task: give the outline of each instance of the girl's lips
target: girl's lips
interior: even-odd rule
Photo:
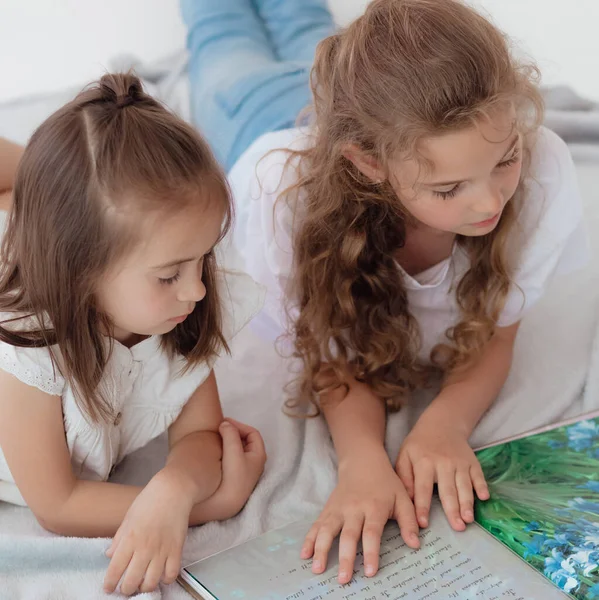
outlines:
[[[480,227],[482,228],[490,226],[496,224],[499,219],[501,215],[501,213],[499,213],[490,219],[476,223],[473,224],[474,227]]]
[[[182,315],[181,316],[169,319],[169,321],[177,323],[180,323],[184,321],[189,316],[189,312],[188,314]]]

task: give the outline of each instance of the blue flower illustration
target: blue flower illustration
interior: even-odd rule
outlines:
[[[599,493],[599,481],[588,481],[583,485],[578,486],[579,489],[587,489],[595,493]]]
[[[580,584],[576,576],[576,570],[572,564],[567,561],[562,553],[554,549],[551,556],[545,559],[545,575],[551,579],[555,584],[568,593],[574,591]]]
[[[568,502],[569,507],[580,512],[585,512],[594,514],[599,515],[599,503],[588,501],[580,497],[578,497]]]
[[[530,542],[526,542],[523,544],[526,549],[524,554],[524,558],[529,558],[527,557],[533,556],[542,555],[544,547],[548,540],[544,535],[539,534],[535,534],[532,538]]]
[[[524,531],[527,532],[537,531],[541,528],[540,524],[536,521],[533,521],[529,523],[524,527]]]
[[[582,421],[571,426],[567,429],[568,443],[569,448],[576,451],[585,451],[594,447],[597,439],[599,439],[599,423],[597,423],[593,420],[589,420],[585,421]]]

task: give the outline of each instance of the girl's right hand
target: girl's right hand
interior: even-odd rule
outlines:
[[[266,461],[266,453],[263,439],[258,430],[250,426],[231,419],[225,419],[219,429],[223,442],[222,475],[221,485],[210,500],[225,508],[227,518],[234,515],[242,509],[258,482],[263,472]]]
[[[313,573],[320,574],[326,570],[328,554],[334,539],[340,534],[338,580],[341,585],[352,580],[358,542],[362,539],[365,575],[371,577],[378,571],[380,545],[384,527],[389,519],[397,519],[404,541],[410,548],[418,549],[420,544],[414,507],[403,484],[395,472],[383,448],[375,452],[339,465],[339,482],[320,516],[306,537],[301,555],[304,560],[313,557]]]
[[[168,584],[174,582],[181,566],[181,554],[187,531],[189,517],[192,505],[164,470],[155,475],[132,503],[106,554],[111,559],[104,581],[104,590],[108,593],[114,592],[120,580],[120,592],[125,595],[131,595],[137,591],[150,592],[156,589],[160,581]]]

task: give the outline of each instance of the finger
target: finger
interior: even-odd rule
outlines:
[[[121,528],[119,528],[116,533],[112,540],[111,544],[107,550],[106,550],[105,554],[108,558],[112,558],[117,548],[120,541],[121,535]]]
[[[175,582],[179,574],[181,567],[181,552],[170,555],[168,558],[165,565],[164,574],[162,579],[165,584],[171,584]]]
[[[384,528],[387,522],[388,515],[380,514],[367,514],[363,528],[362,539],[364,562],[364,570],[367,577],[371,577],[375,575],[378,570],[379,564],[380,550],[381,540]]]
[[[343,585],[352,580],[357,550],[358,543],[362,535],[362,530],[364,522],[364,515],[355,515],[346,519],[341,531],[339,547],[339,568],[338,579],[339,583]]]
[[[416,549],[420,548],[419,529],[413,504],[404,490],[397,494],[394,510],[394,518],[397,520],[403,540],[411,548]]]
[[[129,547],[121,543],[115,552],[111,560],[104,579],[104,589],[106,593],[113,593],[126,570],[132,558],[133,552]]]
[[[476,494],[481,501],[485,501],[489,499],[490,495],[483,471],[479,462],[476,459],[476,463],[470,467],[470,473],[472,484],[476,493]]]
[[[472,480],[470,474],[469,468],[465,469],[461,469],[456,472],[456,486],[460,510],[461,519],[466,523],[472,523],[474,519],[474,514],[473,510],[474,504],[474,497]]]
[[[313,574],[319,574],[325,571],[328,560],[328,555],[333,542],[341,530],[342,522],[341,518],[336,517],[332,517],[324,523],[323,523],[318,532],[314,547],[314,552],[312,570]]]
[[[422,461],[419,466],[415,479],[414,494],[414,508],[418,524],[423,528],[428,527],[429,523],[430,509],[435,479],[435,471],[433,465],[427,461]]]
[[[139,587],[140,592],[147,593],[154,591],[158,586],[164,572],[165,562],[164,558],[153,558],[148,566],[140,586]]]
[[[456,485],[456,472],[454,467],[447,467],[439,469],[438,474],[438,482],[439,494],[444,511],[452,528],[457,531],[463,531],[465,528],[465,524],[460,514],[459,500]]]
[[[411,460],[408,454],[401,451],[397,461],[396,470],[411,500],[414,500],[415,489],[414,472]]]
[[[240,432],[235,426],[223,420],[219,428],[219,432],[223,441],[223,456],[228,454],[232,456],[239,457],[243,456],[244,450]]]
[[[262,457],[266,455],[266,451],[264,441],[260,433],[256,430],[249,432],[244,441],[244,451],[251,454]]]
[[[259,431],[257,429],[251,426],[231,418],[227,417],[224,421],[229,423],[238,429],[240,433],[242,438],[247,437],[250,433]]]
[[[305,537],[300,556],[304,560],[308,559],[312,557],[314,553],[314,547],[315,543],[320,527],[320,523],[318,522],[313,524],[307,535]]]
[[[132,558],[128,566],[120,588],[121,593],[125,595],[131,595],[137,591],[143,580],[149,564],[150,562],[150,557],[146,554],[135,553]]]

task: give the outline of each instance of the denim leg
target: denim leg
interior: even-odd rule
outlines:
[[[245,149],[257,138],[264,133],[293,126],[298,113],[310,101],[309,80],[310,64],[299,62],[279,62],[263,23],[256,12],[251,0],[181,0],[182,15],[188,29],[189,71],[192,117],[194,123],[210,143],[217,157],[225,168],[229,169]]]
[[[316,45],[323,39],[332,34],[335,28],[332,16],[328,8],[326,0],[252,0],[269,33],[275,51],[281,61],[289,60],[313,62]]]

